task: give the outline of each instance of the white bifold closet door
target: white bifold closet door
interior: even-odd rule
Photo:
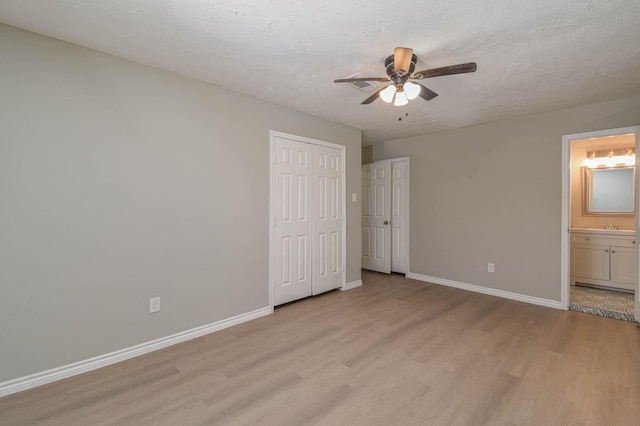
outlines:
[[[276,137],[274,149],[274,251],[273,255],[274,267],[274,306],[334,289],[342,285],[342,244],[343,232],[342,155],[338,149]]]

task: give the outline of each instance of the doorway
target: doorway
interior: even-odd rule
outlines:
[[[405,274],[409,272],[409,157],[383,160],[362,166],[362,268],[384,273],[395,272]]]
[[[626,140],[629,150],[633,148],[637,153],[640,131],[640,126],[629,127],[567,135],[563,136],[562,212],[561,263],[561,305],[563,309],[581,310],[571,305],[572,289],[577,290],[573,292],[574,300],[579,293],[581,297],[611,298],[610,290],[624,290],[633,292],[631,303],[635,321],[640,320],[640,285],[637,271],[640,264],[640,255],[636,247],[635,237],[640,228],[638,215],[624,217],[619,212],[608,214],[592,214],[589,198],[591,193],[589,188],[590,166],[583,164],[586,157],[582,152],[582,159],[576,152],[578,148],[585,152],[589,148],[609,143],[610,158],[613,157],[613,147],[617,140]],[[638,213],[638,173],[635,173],[632,192],[634,209]],[[605,291],[599,296],[596,291],[588,291],[589,295],[581,294],[592,288]],[[596,158],[597,148],[588,152],[589,158]],[[576,185],[580,187],[579,201],[576,197]],[[630,167],[637,169],[638,162],[636,158]],[[633,274],[626,274],[630,269]],[[580,287],[571,286],[577,283]],[[588,308],[583,312],[591,312]],[[607,169],[596,166],[602,170]]]
[[[345,166],[345,146],[272,131],[271,137],[270,234],[270,298],[274,306],[332,290],[344,285],[346,277],[346,232],[345,187],[346,183]]]

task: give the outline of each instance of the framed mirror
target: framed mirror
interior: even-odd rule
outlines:
[[[583,167],[583,185],[584,215],[589,216],[611,215],[620,216],[634,216],[635,212],[635,166],[619,166],[621,167],[599,168],[593,168]]]

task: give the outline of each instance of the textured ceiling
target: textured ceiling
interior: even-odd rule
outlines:
[[[522,114],[540,112],[614,98],[640,94],[640,0],[418,0],[373,1],[353,0],[242,0],[0,0],[0,22],[153,66],[362,129],[366,144],[466,126]],[[417,70],[473,61],[478,63],[478,72],[423,80],[423,84],[441,95],[428,102],[418,99],[401,108],[377,101],[369,105],[359,105],[370,94],[332,80],[358,73],[368,76],[385,76],[383,62],[396,46],[412,47],[420,60]]]

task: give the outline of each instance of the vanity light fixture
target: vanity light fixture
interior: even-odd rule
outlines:
[[[613,149],[597,151],[589,151],[587,154],[587,158],[585,161],[585,166],[589,168],[601,168],[625,166],[634,166],[636,161],[635,152],[635,148],[628,147],[626,148]]]

